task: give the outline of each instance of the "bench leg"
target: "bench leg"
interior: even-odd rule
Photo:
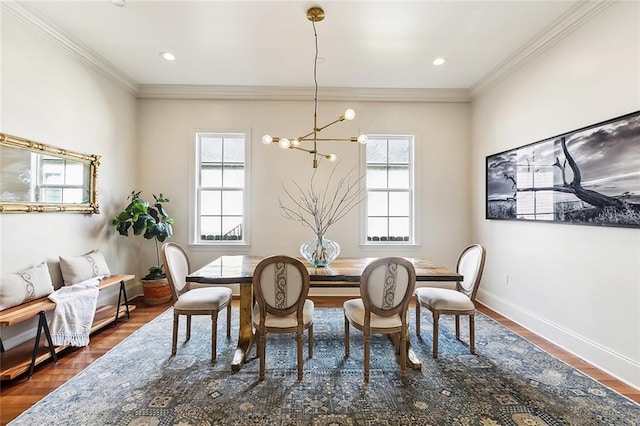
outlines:
[[[39,321],[32,356],[28,377],[31,378],[35,367],[35,363],[38,351],[41,334],[42,331],[44,331],[45,336],[49,349],[52,358],[55,364],[58,360],[57,355],[54,347],[44,311],[40,311],[38,315],[39,317]]]
[[[128,305],[128,301],[126,293],[125,283],[123,279],[120,283],[120,286],[118,298],[118,302],[116,308],[114,324],[114,328],[116,326],[119,318],[119,312],[121,304],[122,299],[124,299],[124,305],[126,310],[127,318],[130,319],[130,314]]]

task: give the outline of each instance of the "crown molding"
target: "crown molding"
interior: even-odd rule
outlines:
[[[138,84],[114,66],[70,36],[54,26],[38,15],[24,4],[13,0],[2,0],[1,5],[2,9],[20,20],[29,27],[42,35],[61,49],[90,67],[91,68],[100,72],[111,78],[124,87],[126,90],[135,95],[138,90]]]
[[[314,98],[314,89],[310,87],[251,86],[183,85],[143,85],[139,86],[137,94],[138,99],[195,99],[218,100],[254,100],[307,101]],[[324,101],[401,102],[460,102],[464,103],[472,101],[468,89],[415,89],[359,88],[319,88],[319,96]]]
[[[585,1],[581,0],[558,19],[545,28],[542,32],[528,42],[513,54],[470,87],[470,94],[473,99],[490,87],[498,83],[548,49],[554,44],[565,37],[586,22],[613,4],[617,0],[607,0]]]

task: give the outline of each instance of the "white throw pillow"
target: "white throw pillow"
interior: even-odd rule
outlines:
[[[5,274],[0,277],[0,310],[2,310],[25,303],[50,294],[54,291],[47,263],[43,262],[42,263],[30,269],[21,272]]]
[[[63,279],[65,285],[71,285],[98,276],[111,275],[109,268],[103,255],[97,250],[95,250],[80,256],[70,257],[59,257],[60,263],[60,267]]]

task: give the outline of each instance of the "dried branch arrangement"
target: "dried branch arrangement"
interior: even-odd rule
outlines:
[[[295,190],[290,190],[282,183],[282,187],[288,201],[289,206],[279,197],[279,206],[283,215],[287,218],[300,223],[310,228],[319,239],[323,237],[330,226],[341,219],[366,198],[366,188],[363,184],[364,175],[356,178],[351,176],[354,169],[351,169],[347,175],[341,178],[334,184],[336,171],[338,163],[331,172],[322,190],[317,190],[316,175],[316,170],[314,170],[308,188],[302,188],[298,183],[294,181]]]

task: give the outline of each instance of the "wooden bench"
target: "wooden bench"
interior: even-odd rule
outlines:
[[[38,317],[38,326],[34,342],[28,341],[6,351],[0,338],[0,380],[10,380],[27,371],[29,379],[32,376],[35,366],[51,358],[57,363],[57,354],[68,346],[60,346],[54,347],[51,343],[51,338],[46,318],[45,313],[55,309],[56,304],[46,297],[44,297],[4,310],[0,312],[0,326],[5,327],[13,325]],[[111,323],[117,324],[119,318],[125,316],[130,317],[130,312],[135,309],[135,305],[129,305],[126,293],[125,283],[135,278],[135,275],[112,275],[101,280],[98,289],[102,290],[119,284],[119,292],[117,305],[98,306],[91,329],[91,333]],[[46,339],[48,346],[44,345]]]

